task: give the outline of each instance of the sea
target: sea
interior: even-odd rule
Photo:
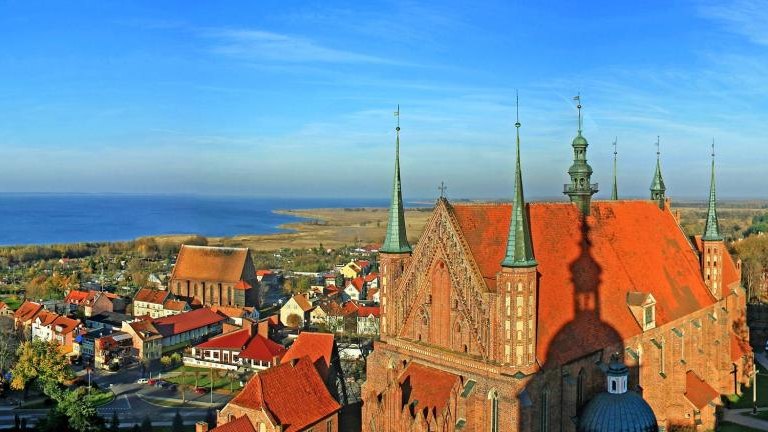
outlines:
[[[60,244],[65,243],[125,241],[144,236],[171,234],[196,234],[213,237],[246,234],[268,234],[285,232],[279,225],[300,221],[298,217],[275,213],[275,210],[288,209],[383,207],[388,205],[388,199],[314,198],[281,198],[181,195],[72,194],[0,194],[0,245]]]

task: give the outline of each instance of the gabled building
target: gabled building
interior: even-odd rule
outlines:
[[[284,326],[294,328],[303,328],[310,320],[310,314],[314,307],[304,294],[294,294],[280,309],[280,320]]]
[[[242,367],[252,370],[261,370],[278,365],[286,350],[283,346],[272,341],[266,336],[267,331],[258,332],[255,323],[240,330],[214,337],[192,348],[191,356],[184,356],[184,364],[190,366],[231,370],[236,370]]]
[[[363,335],[378,335],[380,327],[380,307],[376,306],[360,306],[357,311],[357,333]]]
[[[347,295],[350,300],[359,301],[365,299],[365,282],[363,277],[357,277],[347,281],[343,292]]]
[[[19,307],[13,314],[15,328],[19,331],[23,332],[27,337],[31,337],[31,327],[34,320],[40,312],[44,310],[44,308],[42,304],[26,300]]]
[[[148,316],[152,318],[159,318],[165,316],[164,306],[167,301],[171,299],[171,292],[164,290],[159,290],[148,288],[141,288],[136,294],[133,299],[133,314],[135,317]]]
[[[295,361],[305,357],[311,360],[321,377],[331,395],[338,401],[342,401],[346,400],[346,388],[343,378],[338,347],[335,341],[334,335],[326,333],[305,332],[301,333],[282,358],[281,362],[285,363]]]
[[[338,432],[338,413],[341,407],[333,398],[324,386],[320,376],[309,358],[304,358],[284,362],[280,365],[253,375],[241,392],[234,397],[218,414],[216,431],[230,431],[232,427],[225,427],[226,423],[243,422],[242,417],[247,418],[255,431],[274,432],[288,432],[311,431]]]
[[[245,248],[228,248],[182,245],[169,282],[169,289],[173,294],[190,302],[196,301],[203,305],[236,306],[260,306],[259,284],[249,249]]]

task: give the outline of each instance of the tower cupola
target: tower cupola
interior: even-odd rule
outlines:
[[[591,184],[592,167],[588,164],[586,156],[588,144],[587,140],[582,134],[582,121],[580,96],[576,96],[578,115],[578,127],[577,136],[573,139],[572,144],[574,155],[574,160],[568,172],[572,182],[564,185],[564,194],[568,195],[571,201],[576,204],[584,215],[588,215],[590,210],[591,198],[598,190],[598,184]]]

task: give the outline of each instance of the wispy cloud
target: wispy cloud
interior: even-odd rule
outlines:
[[[205,31],[204,35],[217,40],[212,51],[222,54],[247,60],[254,60],[277,61],[291,63],[361,63],[394,64],[394,61],[370,55],[324,46],[308,38],[260,30],[246,29],[218,29]]]
[[[753,42],[762,45],[768,45],[768,11],[765,1],[761,0],[734,0],[730,1],[716,0],[710,0],[703,2],[700,6],[700,13],[707,18],[722,22],[726,29],[734,33],[742,35],[746,37]]]

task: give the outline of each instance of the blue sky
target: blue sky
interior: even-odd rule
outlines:
[[[641,2],[507,1],[494,2],[268,1],[249,2],[129,1],[52,2],[0,1],[0,192],[100,192],[237,194],[278,196],[387,197],[391,186],[395,106],[401,104],[403,185],[406,198],[435,198],[440,181],[446,181],[449,197],[502,198],[512,196],[515,90],[519,89],[524,179],[528,198],[559,197],[572,156],[570,142],[577,126],[572,96],[581,91],[585,115],[584,133],[590,143],[588,156],[605,198],[610,192],[612,140],[618,136],[620,194],[646,197],[654,166],[656,136],[661,135],[662,165],[670,197],[703,198],[707,194],[710,141],[717,141],[718,187],[721,197],[767,197],[768,157],[768,10],[757,1],[645,1]]]

